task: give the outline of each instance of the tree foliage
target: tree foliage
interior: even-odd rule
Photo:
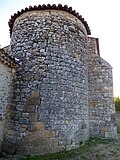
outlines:
[[[114,99],[116,111],[120,111],[120,98],[119,97],[115,97]]]

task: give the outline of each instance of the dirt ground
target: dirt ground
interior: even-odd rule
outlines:
[[[107,143],[105,144],[95,144],[95,147],[94,145],[89,148],[88,150],[89,151],[82,154],[84,155],[78,155],[74,160],[120,160],[120,112],[116,113],[116,119],[117,127],[118,135],[118,139]],[[70,159],[72,160],[74,159]]]

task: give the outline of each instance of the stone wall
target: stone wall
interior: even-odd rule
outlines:
[[[90,122],[89,120],[90,126],[90,136],[99,136],[105,138],[110,138],[108,137],[116,138],[117,134],[116,132],[115,115],[115,109],[113,95],[112,67],[106,61],[100,57],[99,52],[98,39],[89,37],[88,40],[89,53],[88,56],[88,79],[89,103],[89,116]]]
[[[0,61],[0,152],[1,150],[1,145],[3,140],[3,136],[5,128],[5,121],[6,113],[8,110],[10,103],[12,89],[11,86],[14,72],[13,69],[10,68],[6,65]],[[0,54],[2,54],[1,52],[0,50]]]
[[[1,51],[0,56],[0,97],[1,101],[0,108],[0,147],[2,145],[2,152],[6,152],[10,154],[19,154],[23,155],[32,154],[43,154],[57,152],[66,149],[68,150],[77,147],[91,136],[98,136],[104,138],[116,138],[117,136],[115,120],[115,110],[113,98],[112,68],[105,60],[100,57],[99,48],[99,42],[97,38],[87,37],[90,33],[89,27],[84,19],[70,7],[59,5],[52,5],[48,5],[29,7],[11,16],[9,23],[11,39],[10,46]]]
[[[49,10],[43,11],[33,11],[24,13],[15,20],[11,37],[10,52],[11,56],[18,59],[21,63],[21,67],[16,72],[16,78],[14,82],[14,88],[15,94],[14,105],[12,113],[13,113],[9,120],[12,124],[7,128],[6,126],[6,133],[3,145],[3,151],[8,150],[12,153],[16,152],[19,154],[43,154],[51,152],[56,152],[61,150],[74,148],[79,146],[81,142],[87,140],[89,137],[89,128],[88,105],[88,95],[87,66],[87,34],[84,26],[81,21],[71,14],[63,11]]]

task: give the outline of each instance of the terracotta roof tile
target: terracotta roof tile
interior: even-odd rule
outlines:
[[[68,12],[72,14],[78,18],[84,25],[87,31],[87,34],[90,35],[91,35],[91,32],[89,27],[87,23],[81,15],[78,15],[80,14],[71,8],[73,7],[69,7],[66,5],[62,6],[61,4],[55,5],[54,3],[53,5],[47,4],[48,5],[42,4],[44,5],[40,5],[36,6],[36,5],[32,7],[33,6],[29,6],[28,8],[23,9],[20,11],[19,11],[12,16],[11,17],[11,18],[8,23],[10,28],[10,35],[12,34],[12,30],[14,23],[15,19],[21,15],[22,14],[28,11],[41,10],[45,10],[49,9],[53,10],[52,9],[56,10],[60,10]]]

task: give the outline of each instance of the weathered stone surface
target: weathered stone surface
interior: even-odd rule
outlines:
[[[99,49],[97,46],[97,39],[93,38],[89,38],[88,44],[89,48],[88,61],[88,80],[89,84],[88,88],[89,94],[89,109],[90,129],[90,136],[100,136],[106,138],[116,138],[117,136],[116,130],[115,113],[115,109],[113,95],[113,90],[112,71],[112,67],[103,59],[99,56]]]
[[[82,139],[87,140],[89,137],[89,132],[86,131],[89,130],[88,115],[88,109],[87,76],[87,37],[85,27],[84,29],[83,24],[72,15],[66,12],[60,11],[54,11],[54,10],[50,12],[46,10],[42,12],[41,11],[37,11],[26,13],[17,18],[14,24],[11,40],[11,46],[9,54],[15,58],[19,59],[22,65],[18,69],[16,72],[17,74],[16,78],[14,82],[15,92],[15,97],[14,101],[15,105],[15,116],[12,121],[17,125],[12,127],[20,133],[17,135],[13,135],[13,141],[17,140],[14,138],[21,139],[27,136],[27,132],[32,132],[32,134],[36,134],[39,130],[40,137],[48,141],[52,138],[57,137],[55,138],[59,140],[57,146],[53,146],[54,149],[63,146],[63,149],[67,144],[70,148],[72,140],[73,142],[78,131],[80,137],[76,140],[75,144],[76,148]],[[32,148],[36,146],[36,144],[32,142],[37,142],[40,140],[36,137],[35,141],[31,140],[31,146],[27,147],[28,143],[26,142],[25,146],[27,150],[26,153],[27,155],[30,147]],[[21,127],[24,126],[28,125],[28,127]],[[79,128],[80,125],[81,131]],[[56,133],[59,131],[59,134]],[[22,147],[22,141],[21,144]]]
[[[7,111],[9,107],[8,104],[8,98],[9,100],[9,105],[11,104],[11,100],[12,96],[10,96],[12,88],[11,83],[12,85],[13,75],[14,75],[13,72],[15,70],[9,67],[10,65],[3,64],[5,63],[3,61],[2,63],[0,59],[0,152],[1,150],[1,146],[3,139],[3,135],[5,127],[5,121],[6,109]],[[0,49],[0,57],[2,57],[3,52],[2,54],[1,51],[2,52]]]
[[[4,141],[2,144],[2,151],[3,151],[8,154],[12,155],[15,154],[18,147],[17,145],[7,142]]]
[[[12,30],[11,41],[9,51],[10,56],[17,60],[19,64],[14,75],[10,78],[8,75],[8,69],[4,74],[1,68],[6,69],[0,64],[1,69],[0,73],[2,83],[1,84],[0,96],[1,100],[0,115],[0,146],[2,142],[2,150],[11,154],[19,154],[23,155],[34,154],[43,154],[57,152],[66,149],[68,150],[79,146],[81,142],[86,141],[91,136],[98,136],[106,138],[116,138],[115,111],[112,90],[112,68],[107,62],[100,57],[98,47],[98,42],[96,38],[88,38],[87,35],[86,29],[82,22],[70,13],[59,10],[44,10],[40,11],[34,10],[21,14],[14,22]]]

